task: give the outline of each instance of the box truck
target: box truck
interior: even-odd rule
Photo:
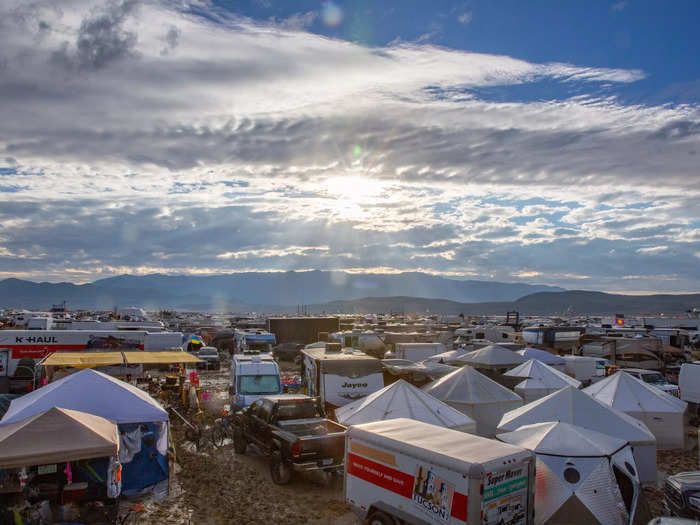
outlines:
[[[422,361],[432,356],[446,352],[447,350],[444,344],[440,343],[396,343],[393,357],[399,359],[403,359],[415,362]]]
[[[388,525],[393,523],[430,524],[457,524],[461,523],[493,525],[499,524],[528,525],[534,523],[535,456],[531,451],[489,439],[405,418],[398,418],[348,427],[346,438],[345,463],[345,500],[360,518],[374,524]]]

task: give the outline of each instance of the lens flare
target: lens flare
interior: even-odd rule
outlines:
[[[328,1],[323,3],[321,15],[322,20],[324,24],[330,27],[335,27],[341,24],[343,20],[343,12],[341,8],[332,1]]]

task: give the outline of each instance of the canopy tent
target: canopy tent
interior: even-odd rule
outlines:
[[[457,361],[471,366],[475,368],[481,368],[491,370],[505,370],[524,363],[527,360],[514,351],[510,350],[498,345],[490,345],[460,356]]]
[[[527,347],[517,351],[518,354],[527,359],[535,359],[544,363],[564,373],[566,369],[566,362],[562,357],[547,351],[531,347]]]
[[[483,436],[493,436],[496,431],[496,427],[502,415],[506,412],[522,405],[522,400],[518,395],[485,376],[468,365],[424,386],[423,391],[455,408],[476,421],[477,427],[477,434]]]
[[[685,433],[684,426],[687,403],[656,388],[622,371],[606,378],[583,390],[600,402],[625,413],[643,422],[656,437],[658,449],[684,448]]]
[[[160,351],[154,352],[144,351],[84,352],[54,352],[39,363],[43,366],[65,366],[73,368],[92,368],[100,366],[105,366],[135,364],[155,364],[188,363],[203,362],[198,357],[183,351]]]
[[[514,389],[523,399],[527,403],[548,395],[558,390],[567,386],[573,386],[580,389],[581,384],[579,381],[535,359],[531,359],[526,362],[505,373],[504,376],[525,378],[525,380],[515,385]]]
[[[431,356],[422,361],[424,363],[431,362],[435,363],[439,363],[448,365],[453,364],[459,364],[461,358],[465,355],[472,352],[461,348],[459,349],[452,350]]]
[[[12,401],[9,409],[0,422],[0,426],[9,423],[15,422],[37,414],[55,406],[84,412],[106,418],[118,424],[168,421],[168,413],[160,404],[145,392],[134,386],[97,371],[86,369],[70,375]]]
[[[345,426],[389,419],[406,418],[427,423],[470,433],[476,433],[476,422],[468,416],[431,396],[404,380],[400,379],[390,385],[365,397],[339,408],[335,412],[338,421]]]
[[[89,459],[100,457],[117,456],[119,447],[119,438],[117,426],[104,418],[77,411],[54,407],[19,421],[0,426],[0,469],[5,469]]]
[[[500,441],[529,449],[536,453],[537,489],[535,493],[535,523],[579,523],[584,524],[593,523],[626,525],[638,521],[637,508],[642,492],[632,452],[626,440],[563,422],[546,422],[522,426],[514,431],[497,435]]]
[[[566,422],[628,441],[631,444],[641,483],[652,483],[656,481],[656,438],[643,423],[594,399],[584,392],[572,386],[568,386],[549,395],[506,413],[502,418],[498,426],[500,431],[513,431],[524,425],[545,422]]]
[[[408,379],[410,383],[417,384],[431,381],[447,374],[455,370],[455,367],[435,362],[429,362],[425,361],[417,363],[402,359],[383,359],[381,362],[382,368],[392,376],[400,376]]]

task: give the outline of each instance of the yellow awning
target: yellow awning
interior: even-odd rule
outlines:
[[[91,352],[84,351],[80,352],[55,352],[46,357],[40,364],[44,366],[66,366],[76,368],[90,368],[100,366],[120,365],[124,363],[124,358],[121,352]]]
[[[203,362],[198,357],[183,351],[125,351],[123,353],[127,364],[157,364],[180,363],[190,363]]]

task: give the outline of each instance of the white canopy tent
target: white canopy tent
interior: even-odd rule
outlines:
[[[566,371],[566,362],[562,357],[547,351],[531,347],[527,347],[516,352],[526,359],[535,359],[544,363],[557,370],[564,372]]]
[[[0,422],[0,426],[24,419],[49,409],[55,406],[75,410],[102,417],[118,424],[127,423],[162,422],[169,420],[167,411],[154,399],[145,392],[134,386],[92,369],[84,369],[47,385],[12,401],[8,410]]]
[[[497,425],[502,415],[511,410],[522,405],[522,399],[518,395],[485,376],[471,367],[465,366],[423,387],[423,391],[455,408],[476,421],[478,435],[485,436],[491,436],[495,435]]]
[[[459,363],[462,357],[471,352],[464,349],[457,349],[448,351],[428,357],[422,361],[423,363],[430,362],[446,364],[452,364]]]
[[[365,397],[339,408],[335,411],[337,419],[340,423],[346,426],[390,419],[405,418],[470,433],[476,433],[476,422],[465,414],[422,391],[404,380],[400,379],[388,386]]]
[[[521,377],[525,379],[514,387],[515,392],[521,396],[526,404],[530,402],[550,394],[558,390],[567,386],[573,386],[580,389],[581,384],[579,381],[551,367],[536,359],[531,359],[526,362],[508,371],[503,375],[513,377]]]
[[[514,431],[497,435],[500,441],[529,449],[536,453],[537,489],[535,495],[535,524],[554,523],[586,524],[593,523],[626,525],[634,522],[639,500],[642,492],[631,448],[626,440],[563,422],[547,422],[522,426]]]
[[[509,412],[503,416],[498,426],[500,431],[513,431],[524,425],[536,423],[562,421],[625,440],[630,443],[639,472],[640,481],[644,484],[656,482],[656,438],[642,422],[624,413],[614,409],[596,400],[572,385]]]
[[[483,348],[478,349],[459,357],[458,361],[476,368],[481,368],[491,370],[505,370],[524,363],[527,360],[514,351],[510,350],[498,345],[490,345]]]
[[[656,388],[622,371],[612,375],[592,385],[583,391],[602,403],[625,413],[643,422],[656,437],[658,449],[684,448],[685,432],[684,426],[687,403]]]

